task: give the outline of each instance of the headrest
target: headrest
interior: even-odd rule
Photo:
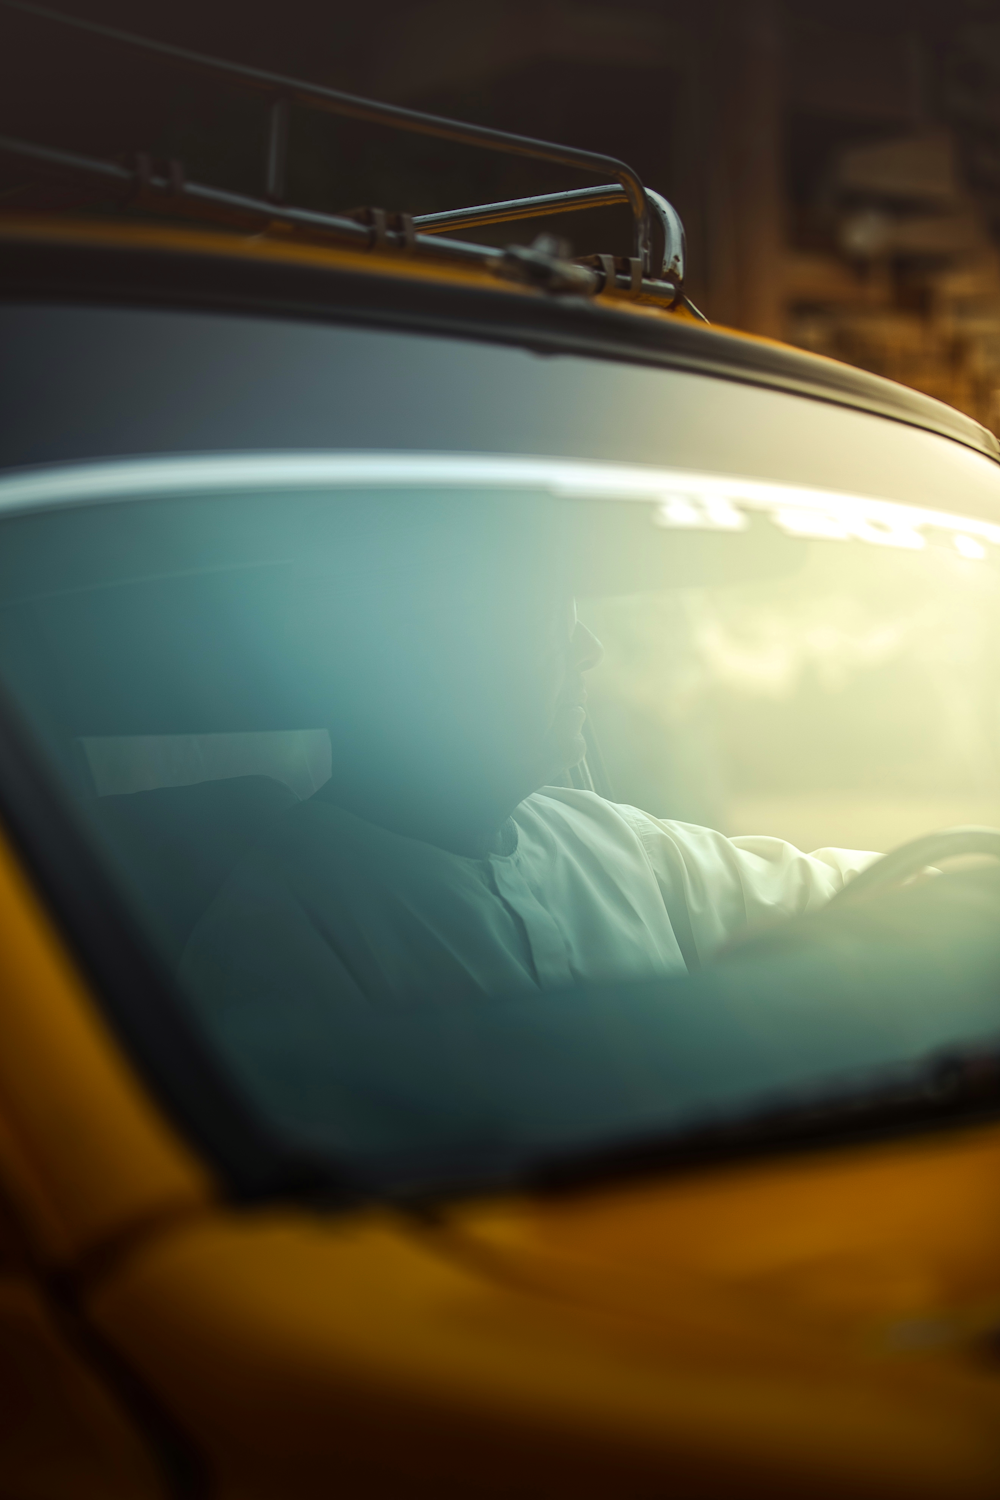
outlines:
[[[171,962],[176,962],[193,928],[220,889],[232,868],[249,853],[276,817],[299,800],[285,784],[267,776],[244,776],[99,798],[96,805],[98,823],[131,894],[137,899]]]

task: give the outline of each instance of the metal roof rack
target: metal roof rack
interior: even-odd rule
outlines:
[[[594,295],[607,291],[688,308],[702,318],[684,294],[685,246],[681,218],[665,198],[646,188],[633,168],[615,158],[371,100],[222,60],[77,17],[25,0],[0,0],[2,8],[84,32],[218,77],[264,96],[268,103],[268,125],[261,199],[188,180],[180,162],[156,163],[145,153],[137,153],[128,166],[5,136],[0,137],[0,153],[32,165],[40,171],[87,182],[115,193],[122,203],[262,228],[281,226],[306,235],[334,238],[360,247],[401,250],[478,263],[493,271],[552,291]],[[373,208],[336,216],[285,203],[289,113],[292,104],[467,145],[572,167],[614,180],[603,185],[418,216]],[[489,247],[447,237],[446,231],[627,202],[633,215],[632,256],[622,259],[605,255],[569,260],[557,241],[541,236],[532,247]]]

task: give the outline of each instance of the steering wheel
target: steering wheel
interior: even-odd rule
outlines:
[[[828,908],[839,902],[846,903],[904,881],[929,866],[946,859],[970,855],[986,855],[1000,861],[1000,830],[987,827],[969,826],[944,830],[919,837],[896,848],[859,873],[827,903]]]

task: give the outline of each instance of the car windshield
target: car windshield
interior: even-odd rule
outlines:
[[[451,380],[413,447],[413,404],[366,406],[359,444],[233,441],[232,427],[145,457],[135,432],[103,455],[40,447],[0,479],[0,676],[5,704],[199,1034],[239,1091],[286,1141],[382,1190],[476,1185],[750,1119],[910,1087],[947,1057],[988,1056],[1000,1033],[996,883],[991,869],[935,874],[850,906],[850,885],[881,853],[939,828],[1000,823],[1000,468],[956,443],[874,417],[772,392],[583,359],[559,363],[547,388],[550,415],[512,416],[512,359],[537,378],[535,356],[412,336],[409,366],[385,335],[325,332],[363,349],[366,374],[330,346],[342,386],[398,394],[405,365],[412,402],[429,402],[425,353]],[[682,433],[675,417],[630,436],[637,399],[688,402]],[[469,410],[493,400],[492,443],[469,447]],[[723,432],[726,400],[745,424],[742,450]],[[103,365],[110,424],[129,422]],[[170,325],[136,314],[137,344]],[[468,361],[486,360],[473,398]],[[830,424],[806,445],[798,428]],[[174,399],[160,367],[158,401]]]

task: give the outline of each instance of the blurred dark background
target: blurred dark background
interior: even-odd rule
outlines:
[[[239,6],[194,0],[62,0],[70,13],[311,81],[618,155],[676,203],[689,232],[690,294],[710,318],[846,359],[942,397],[1000,431],[1000,4],[964,0],[755,0],[496,0],[481,6],[454,0],[388,0],[366,5],[335,0],[244,0]],[[260,195],[265,109],[252,97],[31,18],[0,10],[0,108],[5,132],[113,158],[141,150],[182,159],[189,176]],[[289,198],[334,210],[367,204],[420,212],[571,185],[575,174],[303,112],[293,114]],[[628,216],[617,208],[551,222],[580,252],[628,250]],[[32,192],[7,164],[0,180],[0,209],[31,208]],[[489,235],[526,241],[536,227],[516,224]]]

